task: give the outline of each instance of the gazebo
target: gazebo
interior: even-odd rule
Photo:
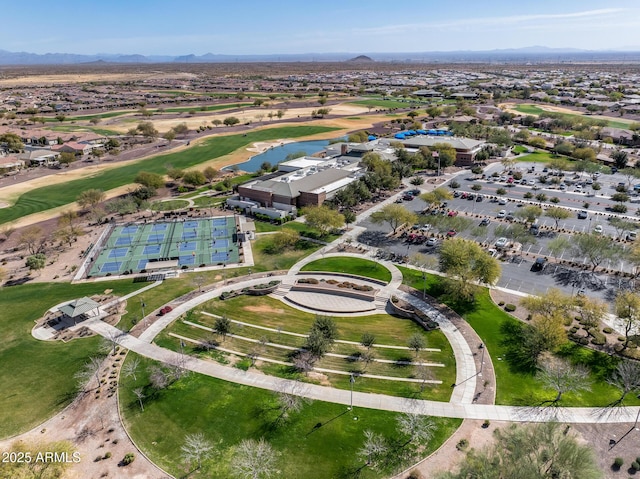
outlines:
[[[99,310],[100,304],[97,302],[87,297],[83,297],[59,307],[59,311],[66,317],[73,319],[74,325],[79,317],[81,321],[89,316],[95,316],[99,315]]]

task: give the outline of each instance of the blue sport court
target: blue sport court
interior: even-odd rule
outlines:
[[[230,264],[238,263],[239,259],[235,217],[223,217],[167,221],[110,226],[111,230],[102,245],[98,245],[90,259],[91,263],[88,269],[88,277],[129,274],[147,272],[146,268],[153,269],[153,262],[177,261],[178,267],[194,267]]]

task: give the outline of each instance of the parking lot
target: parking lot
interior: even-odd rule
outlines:
[[[570,241],[573,234],[602,230],[601,234],[617,237],[635,233],[633,227],[627,230],[615,229],[607,219],[616,215],[606,210],[615,204],[609,197],[620,182],[628,183],[623,174],[599,175],[598,180],[602,187],[597,196],[574,183],[563,191],[540,183],[539,176],[543,175],[543,165],[522,163],[516,166],[523,173],[522,184],[509,183],[509,175],[505,174],[503,179],[487,178],[495,171],[502,174],[503,166],[498,163],[485,168],[485,179],[466,171],[454,179],[461,185],[455,191],[456,197],[448,201],[446,207],[421,215],[427,205],[417,197],[409,201],[406,193],[413,188],[408,188],[397,195],[406,208],[419,214],[419,222],[401,238],[387,238],[390,228],[386,225],[377,225],[367,220],[358,224],[368,229],[360,240],[398,258],[406,258],[418,252],[437,258],[438,247],[447,235],[475,240],[496,254],[508,249],[508,254],[501,255],[503,273],[498,285],[512,289],[529,292],[544,291],[554,285],[572,294],[585,288],[605,297],[612,288],[624,287],[625,280],[613,279],[601,274],[596,275],[589,272],[574,274],[553,262],[543,265],[540,271],[531,271],[536,258],[553,256],[549,250],[549,242],[561,235]],[[513,243],[496,247],[496,242],[513,223],[520,221],[515,213],[521,208],[531,204],[540,206],[544,209],[553,206],[563,207],[571,211],[571,217],[559,221],[557,230],[555,220],[543,215],[537,220],[538,234],[531,234],[517,251],[513,251]],[[632,266],[622,259],[604,260],[600,267],[632,273]],[[558,254],[558,259],[588,264],[587,259],[578,257],[568,248]],[[627,204],[631,214],[617,215],[640,226],[633,204]],[[540,193],[547,195],[546,201],[541,202],[534,197]],[[456,224],[463,225],[455,234],[451,231]],[[524,199],[526,192],[532,192],[534,198]],[[472,191],[472,185],[481,185],[480,191]],[[619,242],[623,249],[629,248],[627,242]],[[556,204],[548,201],[555,196],[559,200]],[[506,190],[505,194],[497,195],[499,188]],[[585,186],[588,175],[583,174]],[[587,210],[584,203],[589,203]]]

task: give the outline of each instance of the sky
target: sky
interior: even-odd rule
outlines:
[[[30,0],[28,9],[19,1],[4,1],[0,34],[0,50],[50,53],[176,55],[213,53],[234,55],[253,54],[411,52],[503,49],[536,46],[559,48],[640,50],[640,2],[633,0],[438,0],[397,2],[374,0],[191,0],[179,2],[171,0],[48,0]]]

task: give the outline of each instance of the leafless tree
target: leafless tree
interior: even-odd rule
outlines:
[[[137,381],[136,375],[140,362],[139,358],[135,357],[134,359],[127,361],[125,365],[123,366],[122,371],[126,377],[133,377],[134,381]]]
[[[30,255],[34,255],[38,253],[42,253],[44,250],[45,237],[42,229],[36,226],[32,226],[25,229],[21,234],[18,241],[20,245],[22,245],[26,247]]]
[[[426,381],[432,378],[432,372],[424,363],[419,363],[416,367],[415,374],[417,378],[421,380],[420,387],[420,392],[423,392],[426,386]]]
[[[294,366],[298,371],[302,372],[306,375],[312,370],[316,359],[312,353],[308,351],[301,351],[293,357],[293,362]]]
[[[167,373],[160,367],[155,365],[148,368],[151,385],[156,389],[159,390],[166,388],[169,384],[169,378]]]
[[[93,377],[95,378],[97,387],[99,387],[100,383],[99,373],[100,367],[102,363],[102,359],[97,357],[90,357],[88,361],[84,365],[83,369],[77,372],[74,377],[77,379],[79,388],[83,390],[88,384]]]
[[[138,387],[132,391],[138,400],[141,408],[141,411],[144,411],[143,401],[142,400],[146,397],[144,393],[144,389],[142,387]]]
[[[556,405],[561,399],[563,394],[569,392],[575,392],[583,390],[590,390],[590,385],[588,382],[588,372],[586,368],[580,365],[575,366],[564,360],[553,358],[547,358],[542,364],[539,376],[542,382],[547,386],[555,390],[557,394],[554,400],[550,401]]]
[[[370,430],[364,430],[365,440],[363,446],[358,451],[358,455],[364,457],[368,466],[375,470],[379,470],[382,467],[385,456],[389,450],[389,445],[383,436],[375,433]]]
[[[277,423],[280,421],[288,418],[290,414],[300,412],[306,403],[309,402],[304,396],[306,392],[305,386],[301,383],[296,381],[281,381],[277,386],[276,391],[275,391],[280,411],[280,414],[275,422]]]
[[[197,469],[201,468],[202,459],[206,459],[211,456],[214,447],[212,443],[206,439],[203,433],[197,433],[195,434],[189,434],[185,436],[185,441],[183,446],[181,446],[182,456],[183,461],[190,465],[193,461],[197,463]]]
[[[251,439],[245,439],[235,448],[235,452],[231,461],[231,469],[237,477],[244,479],[268,479],[272,477],[278,477],[279,472],[276,467],[278,454],[263,437],[258,441]]]
[[[423,444],[429,441],[432,437],[435,426],[431,418],[418,412],[413,411],[402,414],[398,417],[397,421],[398,431],[407,438],[402,446],[403,447],[411,443]]]
[[[622,404],[627,395],[631,393],[636,393],[640,392],[640,364],[636,362],[628,360],[624,360],[619,363],[616,369],[608,380],[608,383],[619,389],[621,393],[621,397],[612,404],[613,406]]]

